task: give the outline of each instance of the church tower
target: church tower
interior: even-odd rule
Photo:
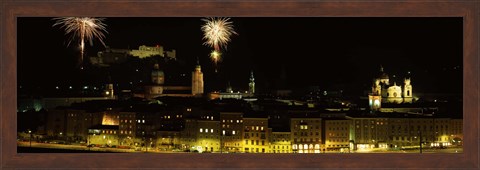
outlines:
[[[203,74],[201,71],[201,67],[197,58],[197,64],[194,71],[192,73],[192,94],[195,95],[200,95],[204,93],[204,89]]]
[[[403,95],[404,99],[404,103],[411,103],[413,102],[413,98],[411,80],[410,78],[405,78],[404,81]]]
[[[249,86],[249,91],[247,91],[251,94],[254,94],[255,92],[255,81],[253,73],[253,71],[251,71]]]

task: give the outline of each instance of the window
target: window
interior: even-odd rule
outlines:
[[[237,133],[233,130],[232,133],[234,135]]]
[[[262,132],[264,129],[264,127],[261,127]]]
[[[200,127],[200,133],[204,132],[203,131],[202,127],[201,129]]]
[[[213,133],[213,129],[209,129],[211,130],[211,133]]]
[[[262,145],[265,145],[264,140],[261,141]]]

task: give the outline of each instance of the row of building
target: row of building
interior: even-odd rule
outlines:
[[[172,98],[167,102],[162,100],[152,103],[119,103],[119,101],[100,101],[111,102],[108,107],[93,101],[84,103],[80,106],[52,109],[48,111],[45,126],[38,129],[37,134],[43,134],[46,138],[59,139],[70,141],[83,141],[89,144],[118,147],[151,149],[163,151],[179,150],[183,151],[216,152],[264,153],[319,153],[325,151],[343,151],[377,149],[386,149],[419,146],[421,141],[424,147],[438,147],[454,145],[460,145],[463,138],[462,131],[462,119],[395,112],[370,114],[356,113],[362,111],[337,112],[325,111],[299,106],[277,106],[256,111],[247,108],[259,102],[237,102],[242,100],[212,103],[196,98]],[[171,103],[182,103],[182,106],[171,106]]]

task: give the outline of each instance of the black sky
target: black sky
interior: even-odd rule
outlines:
[[[106,44],[112,48],[136,48],[140,45],[162,45],[167,50],[176,49],[177,57],[188,74],[192,71],[198,56],[203,70],[207,89],[223,88],[227,81],[236,89],[246,89],[250,70],[254,71],[258,88],[262,90],[284,88],[300,88],[314,85],[326,89],[340,89],[345,88],[354,91],[368,90],[372,79],[377,73],[381,64],[387,73],[401,77],[410,71],[412,75],[412,83],[416,91],[431,92],[461,92],[462,88],[463,35],[462,18],[351,18],[327,17],[287,18],[283,17],[269,18],[256,17],[242,18],[230,18],[238,35],[234,35],[223,54],[223,60],[218,66],[219,72],[215,74],[213,65],[208,56],[211,49],[203,45],[201,26],[203,22],[200,17],[187,18],[105,18],[104,22],[107,26]],[[52,18],[25,18],[21,17],[17,19],[18,61],[18,85],[27,85],[40,86],[48,81],[51,85],[72,78],[64,75],[75,75],[78,71],[74,64],[79,53],[75,45],[66,46],[67,38],[62,30],[53,26]],[[97,40],[93,46],[86,46],[86,52],[90,56],[105,48]]]

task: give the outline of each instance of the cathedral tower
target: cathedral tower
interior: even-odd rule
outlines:
[[[204,89],[203,74],[201,71],[201,66],[199,65],[198,58],[197,60],[197,64],[194,71],[192,73],[192,94],[195,95],[200,95],[204,93]]]
[[[413,98],[411,80],[410,78],[405,78],[404,81],[403,95],[404,99],[404,103],[412,103]]]
[[[251,94],[254,94],[255,92],[255,81],[253,73],[253,71],[251,71],[249,86],[249,91],[247,91]]]

